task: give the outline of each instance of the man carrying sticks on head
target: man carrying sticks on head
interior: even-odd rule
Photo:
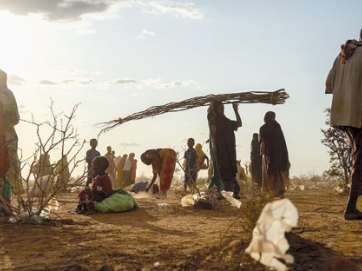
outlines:
[[[343,130],[348,140],[352,150],[351,186],[348,203],[344,213],[345,220],[362,220],[362,214],[356,207],[358,197],[362,195],[362,30],[361,28],[360,41],[354,40],[347,40],[345,44],[341,45],[341,51],[335,60],[333,66],[328,75],[326,82],[326,88],[325,93],[329,94],[333,94],[330,117],[330,123],[335,127]]]

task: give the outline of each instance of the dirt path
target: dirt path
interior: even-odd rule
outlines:
[[[66,212],[75,207],[76,194],[63,194],[57,199],[65,203],[60,210],[51,214],[51,219],[40,225],[18,224],[7,224],[5,218],[0,217],[0,270],[30,271],[35,270],[98,270],[104,264],[112,265],[117,270],[266,270],[262,265],[253,263],[243,252],[250,242],[251,233],[242,231],[241,220],[237,220],[227,233],[228,226],[240,215],[240,211],[225,201],[219,201],[216,211],[181,207],[179,199],[170,192],[168,199],[139,199],[139,208],[130,212],[114,214],[99,214],[91,216],[71,215]],[[361,253],[362,255],[362,222],[344,222],[342,214],[347,197],[336,196],[330,191],[300,191],[298,192],[288,192],[286,196],[294,203],[298,210],[300,218],[297,228],[286,235],[291,247],[289,253],[293,255],[296,262],[288,267],[292,270],[362,270]],[[167,206],[158,206],[159,203],[167,203]],[[227,232],[226,237],[221,238]]]

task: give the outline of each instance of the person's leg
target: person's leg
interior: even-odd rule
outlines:
[[[240,187],[237,181],[235,180],[237,179],[233,179],[234,184],[233,193],[233,197],[236,199],[240,199]]]
[[[96,214],[96,211],[93,203],[91,202],[90,201],[87,205],[87,207],[88,211],[84,214],[87,215],[91,215]]]
[[[362,129],[351,127],[345,127],[344,131],[347,138],[352,149],[352,157],[351,180],[351,187],[346,209],[343,217],[347,220],[357,220],[362,219],[362,215],[357,208],[357,202],[358,198],[361,194],[362,186],[361,172],[362,166]]]

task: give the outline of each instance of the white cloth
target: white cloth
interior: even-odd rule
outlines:
[[[131,167],[132,163],[131,165],[131,160],[128,158],[125,163],[124,167],[123,168],[124,171],[130,171]]]
[[[287,267],[280,261],[276,258],[284,259],[286,263],[293,263],[294,259],[292,255],[288,254],[285,254],[289,247],[288,241],[285,237],[285,232],[289,232],[292,228],[296,226],[299,218],[298,213],[296,208],[289,199],[281,199],[269,203],[264,207],[253,231],[253,235],[252,240],[249,246],[245,251],[247,253],[254,259],[267,266],[272,267],[279,271],[287,270]]]

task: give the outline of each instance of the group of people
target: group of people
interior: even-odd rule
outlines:
[[[362,195],[362,86],[362,29],[359,41],[352,39],[344,43],[327,77],[325,93],[333,94],[330,117],[330,123],[335,127],[344,131],[352,149],[351,187],[349,198],[344,214],[345,220],[362,220],[362,213],[357,208],[358,197]],[[284,197],[285,189],[289,184],[288,175],[290,165],[287,146],[281,127],[276,120],[276,114],[270,111],[265,114],[264,123],[260,128],[259,133],[254,133],[251,148],[251,173],[254,182],[261,186],[263,191],[271,192],[278,197]],[[238,197],[239,187],[236,180],[237,168],[235,131],[243,125],[237,108],[237,104],[233,104],[236,120],[232,121],[224,115],[224,105],[219,101],[213,101],[208,110],[207,117],[209,126],[210,162],[213,172],[209,187],[216,186],[218,191],[224,190],[233,192],[234,197]],[[14,128],[20,121],[17,104],[14,96],[7,86],[7,74],[0,69],[0,201],[0,212],[5,200],[10,201],[11,193],[20,194],[24,192],[20,171],[20,163],[17,153],[18,138]],[[97,141],[92,138],[91,143],[92,149],[88,151],[86,159],[88,164],[89,176],[87,180],[87,187],[92,181],[92,188],[88,188],[80,193],[77,211],[90,214],[94,213],[94,209],[90,203],[94,200],[102,200],[111,193],[113,188],[134,182],[135,178],[136,161],[133,152],[117,164],[122,166],[119,170],[114,160],[114,155],[110,147],[103,157],[96,149]],[[146,190],[150,188],[159,175],[160,181],[160,193],[165,193],[170,187],[177,159],[175,151],[169,148],[148,150],[141,155],[141,161],[147,165],[152,165],[153,175],[152,181]],[[195,142],[191,137],[188,141],[188,148],[184,156],[187,161],[185,168],[186,182],[195,182],[198,170],[202,169],[198,165],[197,145],[193,148]],[[210,166],[208,162],[204,167]],[[123,181],[123,176],[128,181]]]
[[[276,114],[270,111],[265,114],[264,123],[260,128],[259,134],[254,132],[251,147],[251,173],[253,182],[260,186],[264,192],[268,192],[273,193],[275,197],[283,198],[287,186],[289,186],[289,169],[290,165],[288,151],[285,139],[280,125],[276,120]],[[242,122],[238,110],[237,104],[233,103],[233,107],[236,119],[235,121],[228,119],[224,114],[224,106],[219,100],[211,103],[208,110],[208,118],[210,134],[210,152],[213,168],[213,175],[209,184],[209,188],[215,185],[218,191],[224,190],[233,192],[233,198],[240,198],[240,188],[236,179],[237,169],[237,165],[235,131],[242,126]]]
[[[121,157],[122,156],[115,157],[115,152],[111,146],[107,146],[107,151],[104,156],[108,161],[108,166],[105,172],[109,175],[113,188],[122,188],[126,187],[135,183],[137,167],[137,161],[134,153],[130,153],[129,155],[125,154]],[[98,144],[97,139],[93,138],[90,141],[91,150],[90,148],[86,153],[86,160],[88,172],[88,175],[86,183],[86,187],[90,185],[93,179],[94,175],[92,168],[92,162],[94,158],[101,156],[100,152],[96,148]]]

